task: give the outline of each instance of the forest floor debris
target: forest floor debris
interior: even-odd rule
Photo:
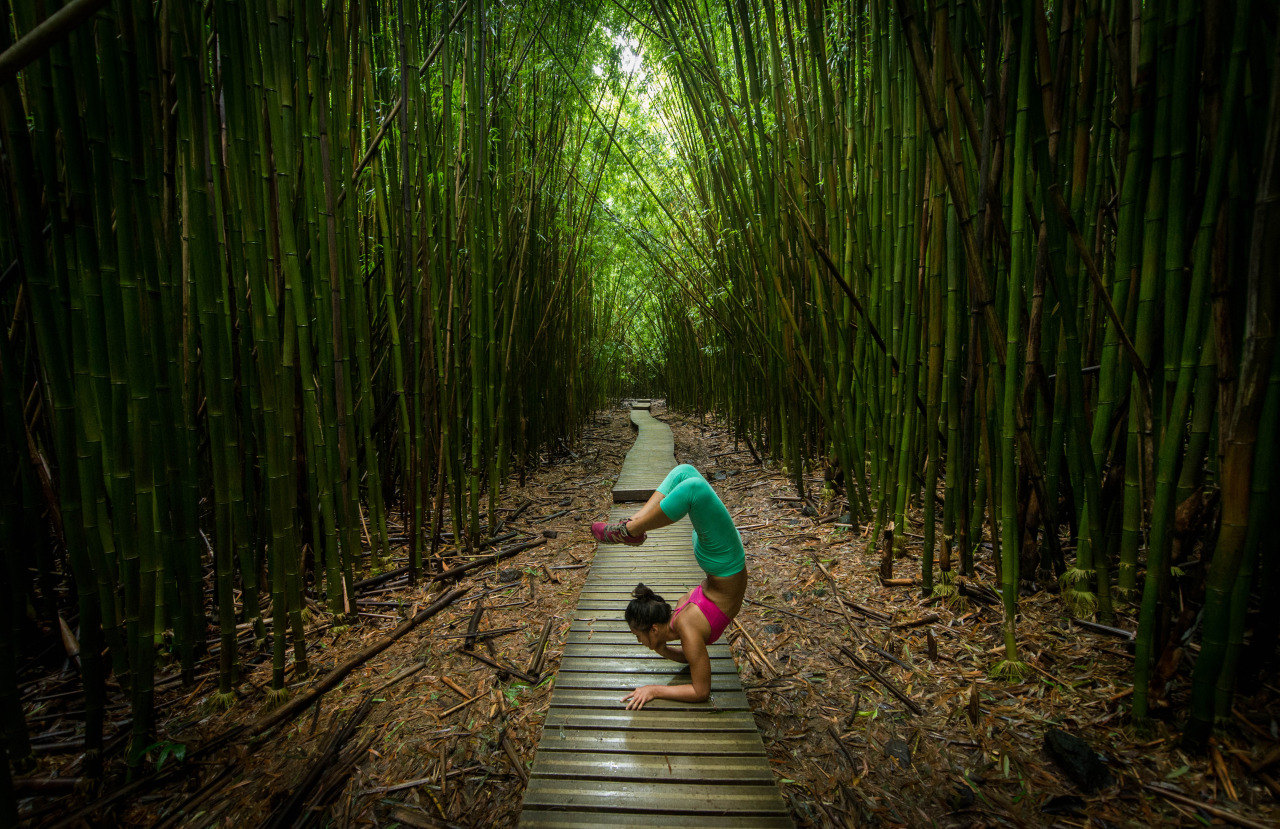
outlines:
[[[999,595],[987,548],[976,555],[979,575],[949,601],[920,595],[921,511],[914,510],[904,550],[893,562],[898,579],[881,581],[881,545],[869,538],[871,528],[840,526],[845,504],[822,496],[824,480],[810,477],[805,493],[819,514],[810,517],[784,469],[756,464],[735,446],[730,430],[711,419],[684,418],[654,409],[675,431],[677,460],[695,464],[715,485],[742,531],[751,579],[737,632],[729,636],[757,721],[794,819],[800,826],[1194,826],[1225,822],[1243,826],[1280,825],[1280,789],[1273,774],[1280,759],[1280,696],[1273,681],[1237,700],[1237,718],[1221,731],[1207,757],[1180,750],[1178,717],[1189,694],[1190,659],[1172,679],[1149,733],[1139,733],[1129,720],[1131,644],[1137,611],[1122,610],[1114,627],[1071,618],[1058,597],[1040,592],[1020,600],[1019,653],[1032,669],[1021,683],[996,680],[991,673],[1004,654]],[[1080,789],[1044,749],[1045,735],[1054,729],[1081,740],[1099,754],[1113,780],[1090,794]],[[898,690],[922,710],[916,716],[893,691]]]
[[[92,821],[121,825],[239,825],[322,813],[335,825],[514,825],[571,617],[594,550],[589,524],[610,507],[612,482],[632,439],[624,409],[601,412],[584,432],[592,447],[580,453],[565,451],[529,470],[524,487],[511,479],[502,498],[503,527],[491,548],[448,560],[448,571],[421,577],[417,588],[408,587],[403,536],[387,572],[368,574],[353,598],[361,613],[357,625],[344,626],[318,607],[311,608],[307,641],[311,672],[304,678],[289,673],[291,699],[309,699],[305,711],[251,743],[233,738],[187,774],[175,775],[92,816]],[[211,705],[218,678],[209,666],[190,688],[164,674],[157,677],[160,728],[153,760],[164,754],[168,766],[240,726],[247,732],[274,712],[265,705],[271,677],[270,647],[248,648],[236,705],[224,712]],[[88,793],[75,797],[48,781],[77,778],[81,756],[72,751],[45,756],[22,784],[24,813],[38,823],[53,825],[94,800]],[[68,673],[27,679],[29,718],[45,718],[35,730],[74,736],[78,693],[50,698],[47,688],[69,691]],[[304,696],[332,670],[385,641],[391,633],[455,587],[467,592],[355,668],[334,686],[311,698]],[[116,753],[108,794],[121,783],[120,751]],[[248,629],[240,644],[253,643]]]
[[[751,579],[746,603],[728,637],[781,787],[798,825],[973,826],[1277,825],[1280,821],[1280,696],[1273,682],[1238,700],[1235,716],[1205,757],[1183,753],[1172,717],[1187,693],[1187,665],[1171,681],[1165,708],[1149,733],[1138,734],[1126,716],[1132,655],[1124,635],[1135,623],[1123,611],[1113,627],[1071,618],[1055,595],[1037,594],[1022,599],[1018,646],[1032,673],[1016,684],[991,678],[1003,654],[1000,609],[992,605],[994,577],[979,553],[979,577],[948,602],[925,596],[904,577],[918,578],[919,533],[905,532],[906,556],[895,561],[898,579],[881,580],[882,553],[865,528],[841,524],[842,505],[822,496],[822,480],[810,480],[803,501],[782,468],[758,465],[722,424],[677,416],[654,406],[675,431],[677,460],[695,464],[714,484],[744,534]],[[594,551],[588,525],[609,512],[611,485],[632,439],[624,409],[602,411],[580,440],[591,449],[550,459],[504,493],[505,525],[494,546],[519,551],[495,560],[492,549],[449,562],[455,577],[406,586],[404,572],[377,574],[358,593],[361,623],[347,628],[316,608],[308,641],[311,675],[290,678],[293,699],[303,698],[326,674],[377,643],[455,586],[467,592],[311,700],[306,710],[253,743],[232,740],[191,769],[93,816],[99,822],[126,825],[239,825],[301,816],[334,825],[514,826],[570,619]],[[233,728],[262,722],[272,668],[266,646],[245,667],[237,704],[226,712],[211,706],[217,677],[207,669],[194,686],[158,676],[161,729],[153,755],[173,763]],[[17,781],[30,821],[49,826],[93,799],[79,779],[80,755],[59,747],[43,754],[36,769]],[[79,700],[69,673],[26,679],[27,715],[46,746],[75,745]],[[1077,787],[1043,747],[1052,729],[1081,740],[1104,762],[1112,780],[1089,794]]]

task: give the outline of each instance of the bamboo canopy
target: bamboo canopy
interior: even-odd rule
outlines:
[[[1140,721],[1165,694],[1166,674],[1153,674],[1192,634],[1200,637],[1186,738],[1202,746],[1242,674],[1254,682],[1275,651],[1275,614],[1252,614],[1252,602],[1275,589],[1279,559],[1261,508],[1277,488],[1274,437],[1280,429],[1280,364],[1275,351],[1276,147],[1280,130],[1275,31],[1259,32],[1258,17],[1274,22],[1275,8],[1255,3],[989,3],[904,0],[836,4],[731,0],[722,4],[653,2],[634,17],[646,46],[669,70],[659,102],[683,170],[683,230],[690,242],[646,247],[671,279],[657,311],[664,353],[655,370],[673,406],[718,414],[790,471],[799,496],[809,495],[805,474],[815,456],[826,468],[826,496],[843,491],[853,523],[872,522],[871,545],[889,530],[897,547],[917,527],[925,539],[920,573],[925,591],[949,599],[987,554],[1003,585],[1006,657],[996,673],[1021,677],[1016,624],[1019,591],[1039,587],[1060,592],[1066,612],[1108,620],[1137,615],[1133,715]],[[1178,611],[1190,596],[1204,617]]]
[[[219,635],[221,699],[231,705],[237,666],[237,623],[272,636],[275,695],[285,697],[286,670],[307,673],[303,623],[309,597],[348,614],[356,570],[391,557],[390,520],[408,531],[411,571],[440,566],[441,545],[465,550],[497,519],[498,484],[568,439],[613,392],[611,361],[599,344],[612,322],[591,277],[599,252],[592,204],[609,152],[601,130],[549,56],[569,62],[596,96],[614,81],[589,72],[602,47],[588,37],[596,18],[570,5],[342,3],[218,1],[206,4],[114,3],[57,41],[2,89],[3,186],[6,337],[2,346],[5,473],[0,520],[10,599],[2,666],[11,759],[25,763],[9,636],[23,627],[29,598],[41,619],[72,618],[84,677],[90,756],[101,747],[103,686],[109,674],[133,690],[132,763],[150,745],[152,680],[159,650],[172,651],[190,675],[212,617]],[[0,50],[39,23],[33,4],[0,5]],[[52,584],[59,578],[74,586],[75,605],[62,606]]]
[[[844,498],[851,522],[870,524],[869,544],[921,533],[924,592],[955,602],[963,581],[988,562],[1000,578],[1005,622],[1001,676],[1019,677],[1017,606],[1025,590],[1053,590],[1071,615],[1137,621],[1132,713],[1138,721],[1169,701],[1162,665],[1198,639],[1185,739],[1202,747],[1237,688],[1273,663],[1280,617],[1259,603],[1280,590],[1280,552],[1264,511],[1279,490],[1280,360],[1274,341],[1280,298],[1280,40],[1275,4],[1260,2],[853,0],[339,2],[332,0],[0,4],[0,539],[7,596],[0,631],[0,714],[10,766],[24,769],[31,755],[15,677],[26,631],[63,631],[83,679],[89,776],[103,748],[105,685],[111,677],[131,693],[130,768],[140,769],[152,740],[157,661],[176,660],[190,681],[198,657],[219,648],[219,703],[232,705],[245,629],[271,646],[275,703],[308,668],[304,626],[310,604],[349,618],[352,586],[367,567],[386,568],[401,536],[414,580],[493,534],[502,484],[574,441],[592,412],[624,395],[665,396],[673,408],[721,416],[749,446],[789,470],[798,497]],[[645,55],[645,71],[624,70],[621,43]]]

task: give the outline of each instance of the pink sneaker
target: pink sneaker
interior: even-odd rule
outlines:
[[[633,536],[626,533],[625,528],[626,521],[610,524],[602,522],[596,522],[592,524],[591,531],[597,541],[603,543],[620,543],[634,546],[641,545],[646,540],[646,534],[642,533],[638,536]]]

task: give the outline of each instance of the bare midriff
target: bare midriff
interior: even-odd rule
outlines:
[[[703,594],[714,603],[731,619],[735,617],[741,609],[748,580],[748,572],[744,569],[733,575],[729,576],[713,576],[708,574],[703,582]]]

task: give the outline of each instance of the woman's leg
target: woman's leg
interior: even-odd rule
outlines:
[[[592,532],[598,540],[614,543],[641,544],[647,531],[667,526],[682,518],[697,504],[705,504],[712,500],[727,520],[728,514],[705,478],[690,464],[681,464],[671,471],[643,507],[632,517],[617,524],[596,523],[592,525]],[[733,522],[729,519],[730,529]]]
[[[629,535],[637,536],[650,530],[667,526],[685,516],[695,493],[700,491],[697,485],[709,486],[697,469],[690,464],[680,464],[670,472],[641,510],[625,522]],[[661,503],[667,501],[667,510],[662,509]]]
[[[708,575],[718,578],[733,576],[745,569],[745,551],[731,515],[709,482],[690,467],[690,473],[682,475],[682,480],[660,500],[657,511],[668,523],[688,516],[693,527],[694,554],[699,564]],[[637,533],[646,526],[642,523],[637,529]]]
[[[686,463],[677,465],[667,475],[656,491],[665,495],[670,493],[683,482],[690,479],[706,480],[695,466]]]
[[[625,521],[627,531],[630,535],[637,536],[648,531],[667,526],[675,522],[661,510],[660,504],[665,496],[662,492],[656,491],[642,508],[633,516]]]

